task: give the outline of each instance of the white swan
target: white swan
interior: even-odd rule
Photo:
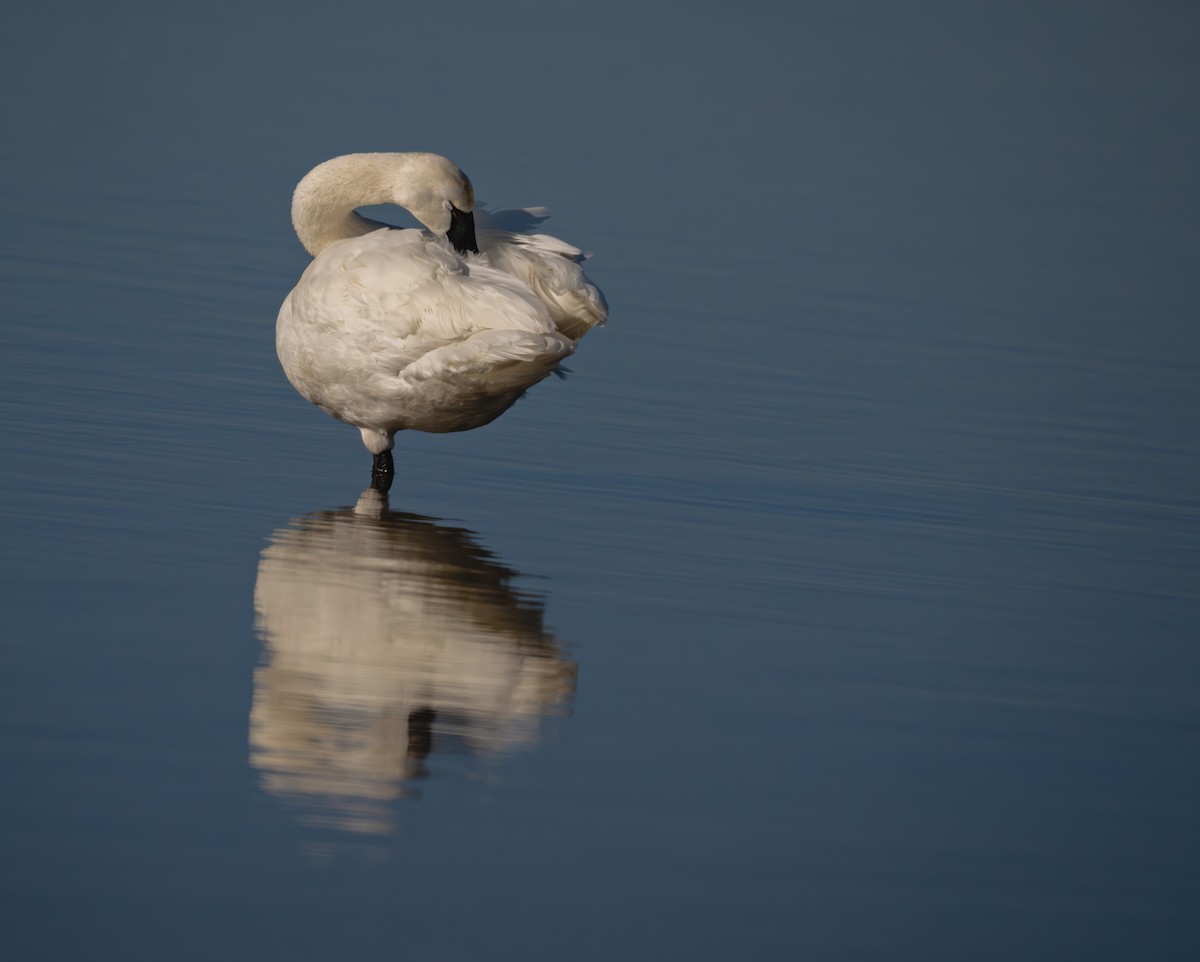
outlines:
[[[583,252],[549,235],[515,233],[546,219],[542,208],[482,215],[476,240],[473,187],[464,173],[448,159],[431,153],[365,153],[337,157],[316,167],[296,186],[291,219],[302,244],[314,258],[282,305],[277,322],[277,353],[288,379],[301,395],[334,417],[358,428],[373,459],[373,485],[386,492],[393,474],[391,451],[396,431],[454,432],[484,426],[508,409],[527,389],[554,372],[582,336],[608,316],[604,297],[579,268]],[[428,230],[391,228],[357,214],[356,207],[391,203],[408,209]]]

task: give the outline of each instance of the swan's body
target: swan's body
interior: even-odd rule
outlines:
[[[483,214],[476,239],[471,183],[454,164],[435,154],[353,154],[322,163],[300,182],[293,198],[292,217],[299,238],[314,259],[281,307],[277,324],[277,352],[287,377],[301,395],[331,415],[358,428],[375,461],[375,481],[385,489],[391,478],[391,451],[396,431],[455,432],[485,425],[507,410],[527,389],[554,372],[585,332],[606,319],[605,298],[580,269],[583,252],[548,235],[519,233],[503,228],[533,226],[546,218],[542,209]],[[355,207],[393,203],[408,209],[427,229],[390,229],[356,214]]]

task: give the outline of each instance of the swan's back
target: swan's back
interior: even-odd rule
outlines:
[[[543,207],[508,211],[480,212],[479,248],[491,265],[520,280],[535,293],[549,311],[559,332],[577,342],[592,328],[604,324],[609,309],[602,292],[588,280],[581,266],[588,255],[578,248],[547,234],[521,232],[539,224],[549,216]]]

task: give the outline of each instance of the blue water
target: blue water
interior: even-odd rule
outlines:
[[[417,958],[1191,959],[1197,957],[1200,500],[1199,368],[1200,66],[1192,48],[1200,18],[1185,6],[1058,2],[1033,5],[490,5],[215,4],[192,9],[21,5],[2,14],[0,182],[0,490],[5,508],[0,675],[2,955],[8,959]],[[494,425],[459,436],[400,435],[389,504],[364,495],[371,463],[356,434],[295,396],[274,360],[273,317],[307,261],[287,219],[291,188],[314,163],[351,150],[439,150],[463,166],[488,204],[550,206],[549,230],[595,253],[587,269],[612,304],[611,324],[584,340],[567,380],[544,383]]]

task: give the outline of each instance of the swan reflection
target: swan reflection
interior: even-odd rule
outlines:
[[[255,589],[256,625],[264,646],[262,666],[256,670],[250,725],[251,760],[266,792],[295,806],[304,821],[358,833],[381,834],[392,831],[391,801],[412,793],[412,782],[426,776],[429,756],[456,750],[478,758],[535,745],[541,716],[564,706],[574,693],[575,665],[565,659],[559,643],[543,626],[542,599],[512,587],[518,573],[503,565],[467,531],[389,509],[383,495],[368,489],[354,507],[310,514],[277,531],[262,554]]]

